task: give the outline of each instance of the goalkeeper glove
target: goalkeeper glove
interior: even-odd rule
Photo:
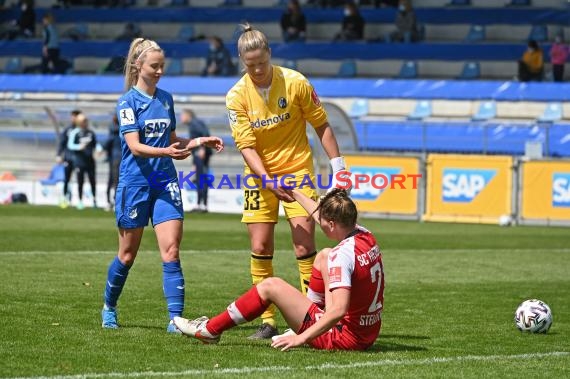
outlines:
[[[335,157],[330,160],[331,167],[333,172],[333,176],[331,186],[327,191],[327,193],[331,192],[335,188],[341,188],[346,190],[349,194],[352,187],[352,183],[350,177],[350,173],[346,169],[344,157]]]

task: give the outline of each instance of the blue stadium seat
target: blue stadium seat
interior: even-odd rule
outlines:
[[[51,171],[49,177],[40,181],[42,185],[54,185],[65,180],[65,166],[62,164],[57,164],[53,166]]]
[[[23,70],[22,61],[20,57],[11,57],[13,58],[9,58],[5,65],[4,70],[5,73],[15,74],[17,73],[21,73]]]
[[[177,40],[180,41],[190,41],[194,36],[194,26],[192,25],[184,25],[180,27],[180,28],[177,35]]]
[[[340,65],[337,75],[338,77],[342,77],[347,78],[355,77],[357,73],[357,66],[355,61],[351,59],[348,59],[343,61]]]
[[[241,6],[242,4],[242,0],[224,0],[224,2],[220,5],[223,6]]]
[[[174,59],[171,59],[170,63],[166,69],[165,75],[169,75],[174,76],[178,76],[183,74],[183,64],[182,59],[176,58],[172,58]]]
[[[510,0],[510,2],[506,4],[509,6],[530,6],[531,4],[531,0]]]
[[[481,41],[485,40],[486,36],[485,26],[481,25],[471,25],[470,29],[467,35],[464,40],[466,42],[474,42]]]
[[[543,114],[536,120],[539,122],[553,122],[561,120],[563,117],[562,105],[558,102],[552,102],[547,104]]]
[[[232,38],[234,42],[237,42],[243,32],[243,30],[239,23],[237,24],[233,31]]]
[[[449,6],[470,6],[471,4],[471,0],[451,0],[446,4]]]
[[[181,7],[188,6],[189,4],[188,0],[171,0],[170,5],[170,6],[177,7]]]
[[[496,105],[495,101],[489,100],[491,101],[482,101],[480,104],[476,114],[472,117],[472,121],[486,121],[496,117]]]
[[[417,78],[418,74],[418,71],[417,62],[413,61],[407,61],[402,64],[400,71],[398,75],[398,78],[405,79],[412,79]]]
[[[538,42],[543,42],[548,40],[548,29],[546,25],[533,25],[528,36],[527,40],[534,40]]]
[[[465,62],[461,73],[458,79],[463,80],[469,80],[478,79],[480,76],[480,66],[479,62]]]
[[[61,37],[68,38],[69,38],[75,41],[79,41],[88,39],[89,37],[89,27],[87,23],[77,23],[77,24],[63,32]]]
[[[357,118],[365,116],[369,113],[369,103],[368,99],[364,98],[360,99],[356,99],[354,100],[348,113],[349,117],[353,118]]]
[[[296,60],[285,60],[283,63],[283,67],[295,70],[297,70],[298,65]]]
[[[413,111],[407,116],[408,120],[422,120],[427,117],[431,116],[432,112],[431,101],[427,100],[421,100],[419,101],[418,101]]]

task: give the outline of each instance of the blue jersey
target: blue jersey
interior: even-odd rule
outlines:
[[[176,121],[172,96],[165,91],[157,88],[154,96],[150,97],[133,87],[129,91],[119,98],[116,109],[120,127],[122,157],[119,175],[119,186],[143,186],[151,184],[158,177],[162,180],[177,181],[177,173],[171,157],[159,157],[153,158],[137,157],[132,154],[124,138],[125,134],[135,132],[139,133],[139,141],[143,144],[150,146],[163,148],[170,145],[170,135],[176,128]]]

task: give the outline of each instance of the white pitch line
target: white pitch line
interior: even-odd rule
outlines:
[[[177,371],[170,372],[166,371],[162,372],[149,371],[143,372],[130,372],[122,373],[118,372],[102,373],[94,373],[60,376],[44,376],[4,378],[3,379],[91,379],[122,377],[128,378],[149,377],[167,377],[190,376],[246,374],[251,373],[274,372],[301,371],[327,370],[334,369],[350,369],[371,367],[394,366],[433,365],[432,364],[478,361],[519,360],[523,360],[552,357],[570,356],[570,352],[550,352],[548,353],[535,353],[511,355],[472,355],[452,357],[438,357],[422,359],[386,360],[380,360],[345,364],[327,363],[302,367],[281,366],[269,367],[251,367],[191,370]]]

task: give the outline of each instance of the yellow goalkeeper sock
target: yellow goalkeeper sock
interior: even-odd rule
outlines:
[[[317,252],[316,251],[306,256],[297,258],[297,262],[299,271],[300,279],[301,290],[304,295],[306,295],[308,289],[311,276],[313,263],[315,259]]]
[[[265,255],[257,255],[251,252],[250,269],[252,280],[253,285],[260,283],[264,279],[273,276],[273,267],[272,262],[273,256]],[[262,322],[269,324],[274,327],[276,327],[275,315],[276,313],[275,305],[271,304],[261,316]]]

